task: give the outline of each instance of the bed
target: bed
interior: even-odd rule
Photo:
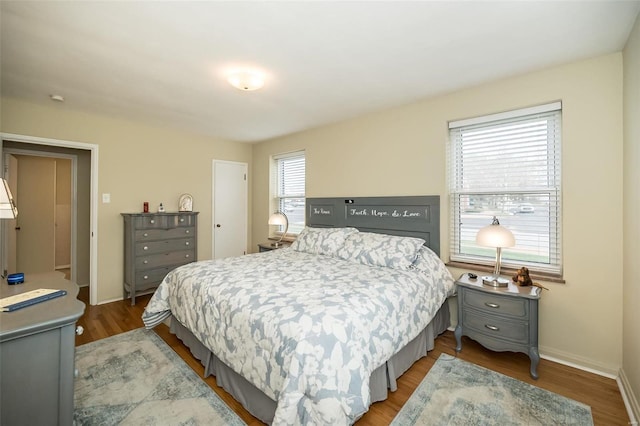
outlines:
[[[439,258],[439,197],[371,197],[367,198],[309,198],[306,204],[306,227],[289,248],[224,259],[197,262],[179,267],[167,275],[152,297],[142,317],[148,329],[171,317],[171,329],[205,366],[205,375],[215,375],[218,384],[229,392],[252,414],[266,423],[278,425],[301,424],[352,424],[367,411],[370,404],[387,398],[387,392],[396,390],[396,379],[432,348],[435,337],[449,326],[448,298],[453,292],[453,278]]]

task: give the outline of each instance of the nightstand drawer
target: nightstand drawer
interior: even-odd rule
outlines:
[[[528,305],[526,300],[519,298],[495,295],[490,293],[468,290],[463,293],[463,304],[470,307],[495,314],[505,315],[520,318],[525,318],[529,315],[527,309]]]
[[[464,326],[476,331],[485,335],[492,336],[498,339],[507,339],[510,341],[525,344],[529,341],[529,326],[527,322],[523,321],[506,320],[502,318],[489,315],[484,315],[471,310],[465,310],[463,313],[463,320]]]

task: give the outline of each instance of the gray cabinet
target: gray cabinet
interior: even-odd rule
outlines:
[[[505,351],[522,352],[528,355],[531,361],[530,374],[534,379],[538,379],[537,366],[539,362],[538,341],[538,303],[540,296],[540,287],[520,287],[511,283],[506,287],[483,286],[481,278],[473,279],[469,278],[468,274],[463,274],[456,282],[458,297],[458,322],[455,332],[457,346],[456,351],[462,351],[462,344],[461,337],[465,335],[475,340],[484,346],[495,351]]]
[[[73,424],[74,399],[74,376],[76,323],[84,311],[85,305],[77,299],[78,288],[76,284],[65,279],[61,273],[54,272],[46,274],[26,274],[24,284],[9,285],[4,282],[0,283],[2,298],[41,288],[67,290],[66,295],[11,312],[0,312],[0,424],[8,426],[13,425],[69,425]]]
[[[124,223],[124,290],[125,298],[131,297],[131,305],[135,304],[135,295],[143,292],[148,292],[156,288],[162,281],[166,274],[177,267],[197,260],[197,218],[198,212],[177,212],[173,213],[123,213]]]

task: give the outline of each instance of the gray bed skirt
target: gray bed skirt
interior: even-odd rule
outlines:
[[[194,357],[201,361],[204,367],[204,376],[214,375],[218,385],[226,390],[254,416],[267,424],[271,424],[276,410],[276,402],[269,397],[221,361],[212,353],[185,327],[178,321],[171,318],[170,331],[178,337],[190,350]],[[373,372],[370,379],[371,403],[387,399],[388,391],[397,391],[397,379],[412,366],[414,362],[427,355],[427,351],[433,350],[435,338],[449,327],[450,323],[449,306],[446,300],[429,325],[414,339],[389,360]]]

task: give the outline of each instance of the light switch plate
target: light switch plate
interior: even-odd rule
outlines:
[[[110,203],[110,194],[108,193],[103,193],[102,196],[102,202],[105,203]]]

